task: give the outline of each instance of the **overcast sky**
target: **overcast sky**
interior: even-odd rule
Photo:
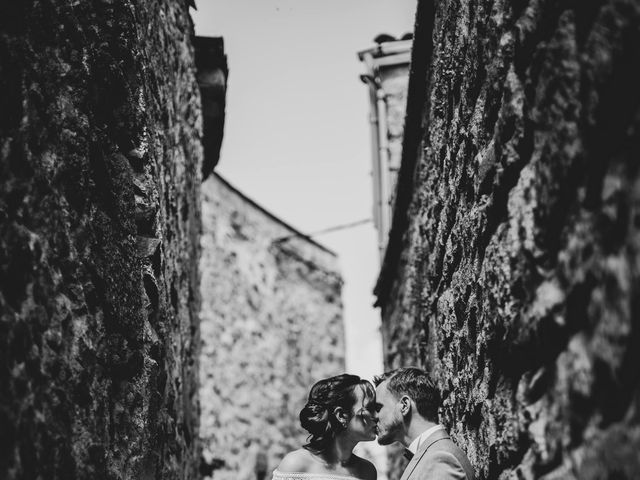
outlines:
[[[229,69],[225,132],[218,172],[241,191],[277,216],[305,233],[372,217],[371,160],[368,93],[358,76],[365,71],[356,53],[373,45],[373,38],[383,32],[399,37],[412,30],[416,0],[197,0],[198,11],[192,11],[197,35],[224,37]],[[338,253],[345,284],[343,290],[347,339],[347,371],[370,378],[382,369],[378,311],[372,308],[374,300],[372,292],[379,268],[375,231],[371,223],[360,227],[315,237],[317,241]]]

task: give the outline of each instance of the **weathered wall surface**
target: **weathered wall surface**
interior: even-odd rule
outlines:
[[[431,369],[444,395],[442,419],[472,460],[479,478],[562,479],[640,478],[640,388],[640,171],[640,2],[617,0],[588,2],[449,0],[438,3],[420,2],[415,38],[406,135],[410,136],[400,181],[408,196],[405,210],[400,212],[377,291],[382,308],[387,367],[418,363]]]
[[[341,282],[335,255],[302,237],[249,200],[215,174],[203,184],[203,225],[201,271],[202,319],[201,388],[201,435],[205,457],[212,467],[218,467],[211,476],[216,480],[250,480],[268,478],[285,453],[302,445],[307,438],[299,424],[298,414],[305,403],[311,385],[321,378],[344,372],[344,330],[342,317]]]
[[[0,9],[0,354],[0,475],[2,479],[59,479],[192,478],[197,456],[197,354],[199,292],[197,288],[200,216],[199,195],[201,152],[199,127],[201,119],[191,42],[192,26],[186,3],[163,0],[155,2],[60,2],[44,1],[4,2]]]

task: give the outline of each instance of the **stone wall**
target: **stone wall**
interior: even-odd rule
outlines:
[[[197,289],[200,217],[201,114],[191,42],[193,30],[186,2],[163,0],[152,2],[63,2],[29,0],[3,3],[0,9],[0,317],[0,475],[2,479],[193,479],[198,456],[197,364],[199,293]]]
[[[420,364],[431,370],[444,396],[441,420],[470,457],[480,479],[630,479],[640,478],[640,368],[640,107],[640,3],[629,0],[582,2],[564,1],[448,0],[440,2],[419,2],[410,80],[400,185],[389,245],[376,291],[382,308],[386,366]]]
[[[200,393],[202,409],[201,432],[205,459],[213,470],[214,480],[258,480],[269,477],[285,453],[304,444],[306,436],[299,424],[298,413],[304,405],[311,385],[318,379],[344,372],[344,330],[342,317],[341,280],[335,255],[294,230],[247,198],[214,173],[203,185],[203,224],[201,272],[202,320],[201,386]]]

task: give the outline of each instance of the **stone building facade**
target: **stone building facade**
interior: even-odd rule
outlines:
[[[197,350],[199,343],[199,280],[200,190],[202,157],[201,130],[202,119],[192,43],[193,29],[186,1],[57,2],[28,0],[2,3],[0,15],[0,367],[0,479],[197,479],[198,451]]]
[[[628,0],[579,2],[448,0],[440,2],[418,2],[402,157],[394,216],[376,292],[382,315],[386,367],[419,364],[431,370],[444,399],[440,418],[473,462],[479,479],[640,479],[640,197],[640,3]]]
[[[267,480],[285,453],[302,445],[307,437],[299,424],[298,413],[304,405],[311,385],[321,378],[342,373],[345,367],[344,336],[341,295],[342,282],[335,254],[292,228],[252,201],[215,173],[203,185],[203,223],[201,271],[202,308],[201,313],[202,350],[200,360],[201,437],[204,448],[204,457],[215,480]]]

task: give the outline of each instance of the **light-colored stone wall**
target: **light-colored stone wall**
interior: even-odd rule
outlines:
[[[248,480],[267,478],[285,453],[302,445],[307,437],[299,425],[298,414],[306,401],[310,386],[318,379],[344,372],[344,334],[341,297],[341,280],[335,255],[301,236],[242,195],[219,177],[214,175],[203,184],[203,223],[201,271],[201,294],[203,299],[201,315],[202,349],[200,362],[201,382],[201,435],[206,459],[211,463],[221,460],[225,465],[212,473],[215,480]]]

